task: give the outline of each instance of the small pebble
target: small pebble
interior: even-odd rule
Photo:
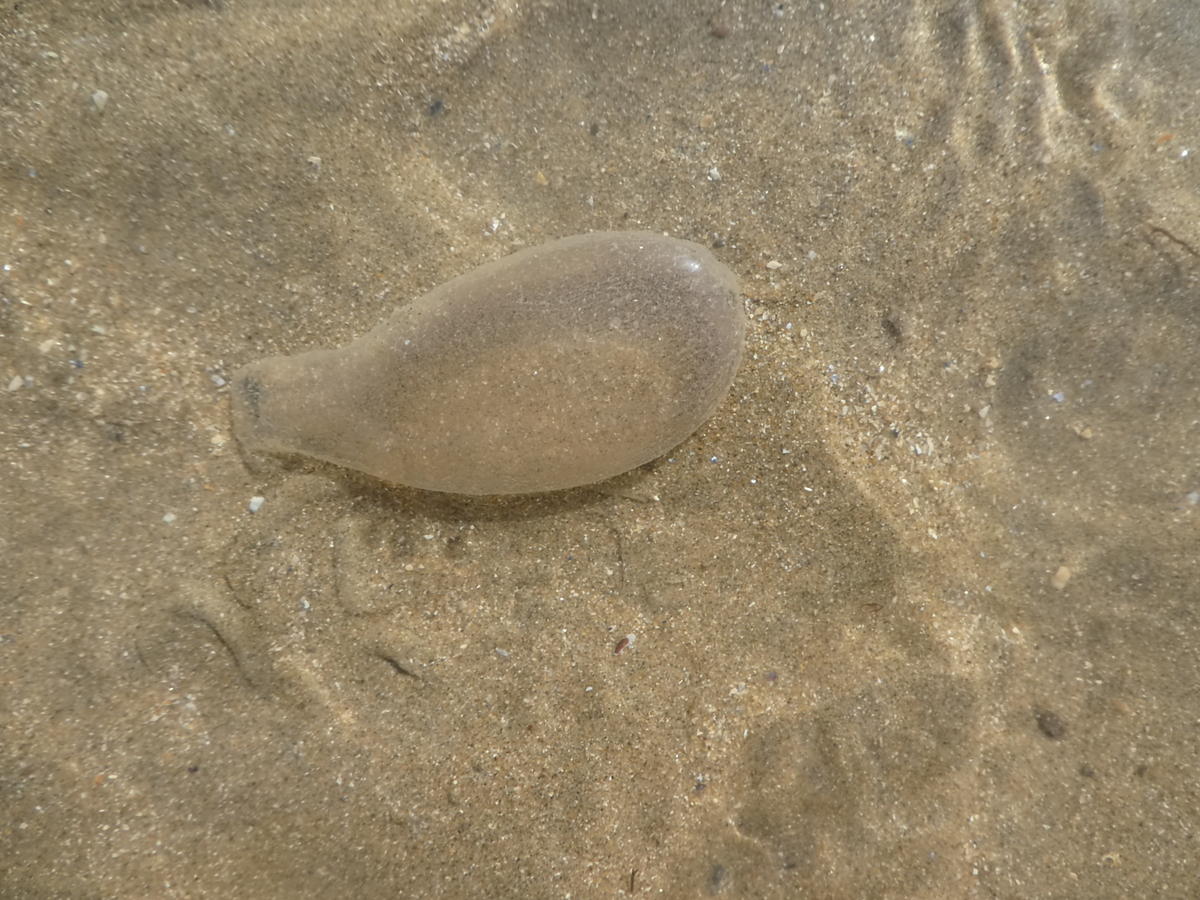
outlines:
[[[250,512],[255,513],[259,511],[265,502],[265,498],[261,496],[253,496],[248,503],[248,508]]]
[[[170,524],[176,521],[177,516],[172,512],[168,512],[162,517],[162,521],[167,524]]]
[[[716,38],[721,39],[727,38],[731,33],[731,29],[729,25],[718,20],[710,20],[710,35]]]
[[[1066,566],[1060,566],[1051,578],[1051,585],[1058,590],[1062,590],[1065,588],[1072,576],[1072,570]]]
[[[103,90],[96,90],[91,95],[91,99],[95,109],[99,113],[103,112],[109,100],[109,94]]]
[[[1047,737],[1054,740],[1060,739],[1065,736],[1067,728],[1065,721],[1055,713],[1047,710],[1036,710],[1035,715],[1036,722],[1040,731]]]
[[[24,386],[25,380],[23,376],[17,375],[11,379],[7,386],[8,391],[15,391]]]

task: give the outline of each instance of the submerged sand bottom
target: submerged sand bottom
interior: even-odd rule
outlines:
[[[128,7],[97,0],[0,11],[0,61],[5,77],[0,278],[0,549],[0,895],[16,897],[1191,897],[1200,804],[1194,774],[1200,629],[1195,552],[1200,501],[1200,234],[1196,233],[1197,9],[1188,1],[1107,10],[930,2],[822,4],[204,3]],[[445,279],[516,249],[566,234],[637,227],[703,242],[742,279],[750,325],[746,357],[729,399],[694,437],[639,471],[592,488],[542,497],[476,501],[387,487],[327,465],[241,457],[229,426],[231,372],[258,358],[342,345]]]

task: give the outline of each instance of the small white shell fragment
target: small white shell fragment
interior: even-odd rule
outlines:
[[[1063,590],[1069,582],[1073,574],[1072,570],[1068,567],[1063,565],[1058,567],[1051,579],[1051,585],[1057,590]]]

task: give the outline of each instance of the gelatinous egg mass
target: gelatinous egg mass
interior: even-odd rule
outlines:
[[[396,311],[390,318],[345,347],[259,361],[241,368],[233,376],[233,422],[238,438],[248,450],[307,455],[365,472],[382,480],[430,490],[468,494],[505,494],[555,490],[599,481],[646,463],[678,445],[712,414],[728,392],[740,360],[744,336],[744,315],[734,274],[699,245],[650,233],[616,232],[574,236],[521,251],[449,281]]]

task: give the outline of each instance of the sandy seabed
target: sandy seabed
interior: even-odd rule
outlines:
[[[498,0],[287,0],[9,0],[0,10],[0,890],[3,898],[679,897],[1194,898],[1200,830],[1200,4],[1173,2]],[[673,455],[608,483],[545,496],[473,500],[391,487],[315,462],[244,457],[229,429],[228,374],[255,358],[344,343],[435,284],[518,249],[572,233],[653,229],[705,244],[741,278],[750,325],[745,358],[729,400]]]

